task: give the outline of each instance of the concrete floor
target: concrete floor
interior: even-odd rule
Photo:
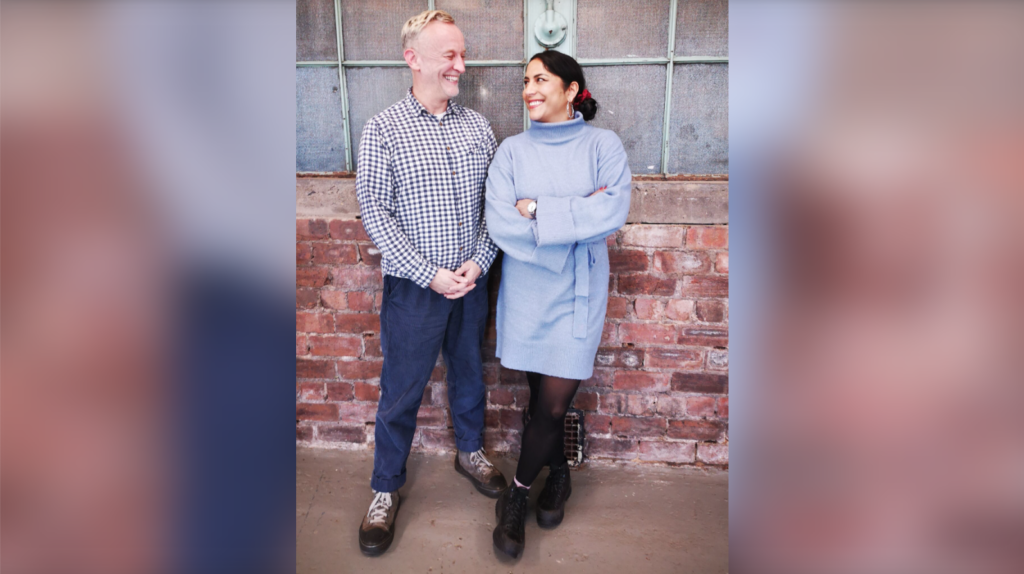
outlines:
[[[442,573],[605,572],[636,574],[649,572],[726,573],[728,566],[728,474],[723,471],[591,463],[573,474],[573,493],[566,506],[566,518],[558,528],[546,531],[538,527],[533,509],[540,488],[533,489],[526,531],[525,555],[515,561],[496,555],[490,536],[495,525],[494,500],[477,493],[468,480],[454,471],[451,456],[412,454],[407,465],[408,480],[403,489],[394,543],[384,555],[374,558],[363,556],[358,547],[357,530],[372,497],[369,487],[373,452],[299,448],[297,454],[297,573]],[[513,459],[495,459],[495,464],[510,478],[516,466]],[[543,485],[546,469],[537,482]]]

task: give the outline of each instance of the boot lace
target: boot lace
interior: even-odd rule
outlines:
[[[482,448],[470,454],[469,461],[477,468],[478,472],[484,475],[494,468],[493,464],[486,459],[484,455],[484,451]]]
[[[553,503],[564,496],[565,491],[567,490],[568,474],[568,467],[564,463],[563,466],[556,470],[552,470],[548,476],[545,484],[545,488],[542,492],[543,499],[545,504]]]
[[[392,504],[391,494],[387,492],[377,492],[371,504],[367,514],[371,524],[386,524],[386,520],[388,511]]]
[[[522,489],[512,486],[512,492],[505,510],[507,514],[508,520],[506,524],[509,530],[513,531],[520,532],[524,529],[528,498],[528,492],[518,492]]]

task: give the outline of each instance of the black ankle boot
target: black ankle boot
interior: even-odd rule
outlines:
[[[523,552],[525,541],[525,521],[529,489],[518,487],[513,483],[501,493],[496,504],[497,525],[493,532],[493,542],[496,549],[514,558],[518,558]]]
[[[571,494],[571,483],[568,463],[563,463],[560,467],[551,469],[537,503],[537,522],[542,527],[551,528],[560,524],[563,520],[565,503]]]

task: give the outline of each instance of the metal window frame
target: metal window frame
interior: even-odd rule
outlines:
[[[667,174],[669,154],[669,130],[671,114],[672,79],[675,65],[698,64],[729,64],[729,57],[697,56],[678,56],[674,54],[678,0],[670,0],[668,45],[665,57],[645,57],[577,59],[580,65],[586,67],[603,66],[650,65],[664,65],[666,70],[665,91],[665,102],[662,120],[663,136],[661,155],[660,174]],[[296,68],[319,67],[338,67],[345,147],[345,171],[352,171],[353,164],[348,91],[344,69],[359,67],[405,67],[405,60],[345,60],[344,53],[342,13],[341,0],[334,0],[338,60],[296,61]],[[524,51],[522,60],[466,60],[466,67],[501,67],[524,66],[528,63],[529,49],[527,13],[529,0],[523,0],[524,36]],[[578,21],[574,13],[574,19],[577,23],[573,30],[574,37],[573,52],[578,49],[577,35]],[[524,130],[529,128],[528,109],[523,105]],[[435,9],[435,0],[427,0],[427,10]],[[573,2],[573,11],[577,10],[578,2]]]

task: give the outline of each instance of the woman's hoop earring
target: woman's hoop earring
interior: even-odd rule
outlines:
[[[572,104],[571,102],[567,102],[567,110],[568,118],[572,120],[574,116]]]

